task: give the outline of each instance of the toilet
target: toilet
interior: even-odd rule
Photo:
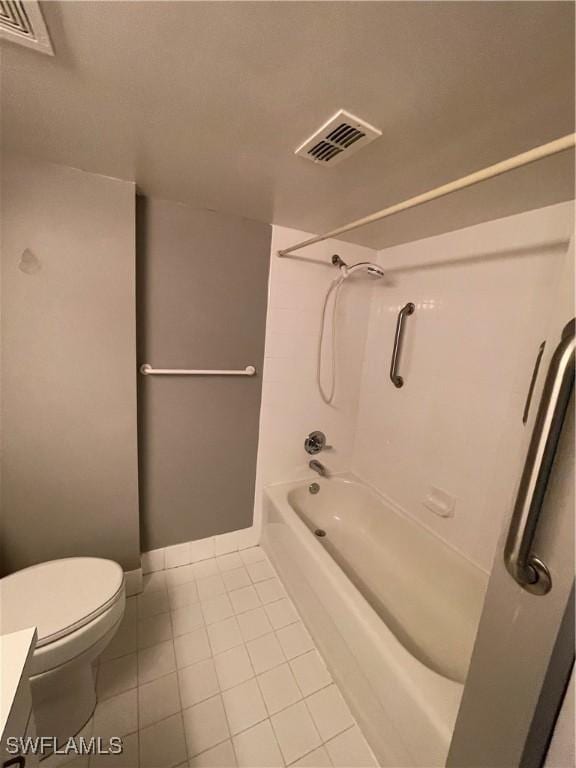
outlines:
[[[37,644],[32,658],[30,679],[34,719],[38,736],[56,736],[60,742],[78,733],[93,714],[96,703],[93,664],[115,634],[125,611],[125,587],[123,570],[119,564],[110,560],[90,557],[75,557],[55,560],[32,566],[0,579],[1,633],[5,634],[29,627],[37,627]]]

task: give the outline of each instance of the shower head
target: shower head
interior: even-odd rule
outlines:
[[[377,279],[383,278],[385,275],[384,271],[378,266],[373,264],[369,264],[366,266],[366,270],[369,275]]]
[[[375,264],[368,262],[361,262],[348,268],[347,272],[347,276],[351,275],[358,271],[362,271],[366,273],[371,277],[377,279],[383,278],[385,274],[384,270],[379,266]]]

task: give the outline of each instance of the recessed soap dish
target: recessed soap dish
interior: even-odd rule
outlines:
[[[431,487],[426,497],[423,502],[423,505],[437,515],[444,518],[453,517],[454,515],[456,503],[456,498],[447,492],[435,487]]]

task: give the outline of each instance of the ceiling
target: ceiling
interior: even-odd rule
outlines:
[[[141,193],[319,233],[574,130],[574,4],[570,2],[207,2],[135,2],[88,0],[43,3],[42,7],[57,55],[53,58],[5,42],[2,47],[2,137],[5,148],[99,173],[135,181]],[[355,232],[350,240],[379,248],[564,200],[574,196],[573,153],[566,153]],[[302,141],[342,106],[380,128],[383,137],[334,168],[318,166],[292,154]]]

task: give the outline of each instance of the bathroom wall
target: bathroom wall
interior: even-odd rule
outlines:
[[[12,155],[4,158],[2,170],[2,426],[2,470],[0,547],[2,574],[45,560],[67,556],[90,555],[117,559],[127,570],[139,567],[136,398],[134,184]]]
[[[315,476],[307,466],[311,457],[304,451],[303,442],[308,433],[317,429],[324,431],[332,448],[317,457],[333,472],[347,471],[350,467],[357,411],[363,355],[371,293],[376,285],[368,278],[350,278],[342,290],[338,311],[337,372],[336,398],[332,405],[327,405],[321,400],[316,383],[316,365],[320,317],[323,299],[330,284],[340,273],[330,262],[332,254],[337,253],[349,264],[377,258],[374,250],[332,239],[308,248],[299,258],[278,258],[277,251],[311,235],[305,232],[274,226],[270,259],[270,278],[258,463],[255,519],[259,525],[261,489],[264,485]],[[328,332],[326,342],[326,355],[330,357],[330,336]]]
[[[161,200],[137,198],[139,360],[158,368],[241,369],[254,364],[258,374],[253,377],[183,377],[139,376],[140,469],[142,543],[144,552],[252,526],[265,329],[271,227],[267,225]]]
[[[567,242],[572,234],[571,203],[565,203],[381,251],[377,261],[388,270],[392,285],[373,293],[362,378],[359,413],[351,469],[398,503],[405,511],[486,570],[491,566],[503,514],[512,502],[521,467],[526,427],[522,423],[522,413],[539,344],[546,338],[547,320],[567,255]],[[404,347],[400,367],[406,385],[397,390],[390,381],[388,372],[398,311],[408,300],[416,304],[415,314],[407,318]],[[441,518],[422,504],[432,486],[447,492],[457,500],[453,517]]]

